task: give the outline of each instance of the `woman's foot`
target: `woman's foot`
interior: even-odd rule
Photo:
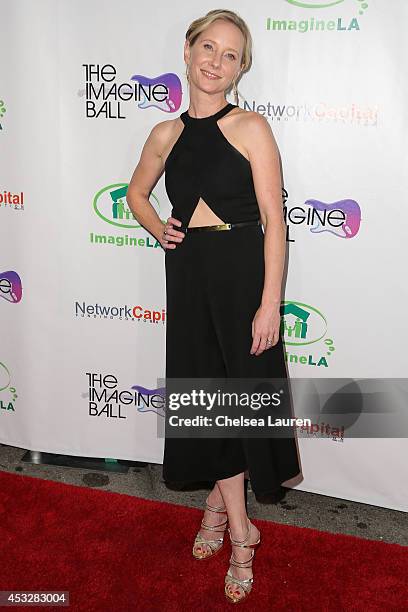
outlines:
[[[221,496],[217,496],[213,490],[206,499],[206,506],[203,517],[201,526],[196,538],[193,549],[193,554],[195,558],[202,559],[211,556],[221,548],[223,544],[223,538],[227,525],[227,519],[226,510]],[[204,526],[212,527],[215,529],[206,529]],[[212,542],[210,544],[201,540],[206,540]],[[217,512],[222,509],[224,511]]]
[[[256,526],[251,523],[248,518],[248,525],[246,529],[234,530],[234,533],[229,530],[231,541],[232,551],[229,570],[230,578],[227,573],[225,584],[225,592],[228,598],[236,602],[248,596],[252,586],[253,573],[252,566],[252,562],[255,552],[254,548],[260,543],[260,533]],[[245,587],[234,582],[231,578],[246,581]],[[234,561],[245,566],[247,567],[238,567],[231,562]],[[241,546],[233,544],[233,541],[241,542]]]

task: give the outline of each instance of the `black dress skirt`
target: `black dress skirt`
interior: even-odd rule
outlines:
[[[260,225],[232,229],[228,231],[206,231],[187,234],[175,249],[167,249],[165,255],[167,306],[166,348],[166,378],[286,378],[287,374],[281,335],[277,344],[258,355],[250,354],[252,342],[252,321],[261,301],[264,277],[264,233]],[[225,438],[184,438],[166,437],[163,464],[163,478],[170,488],[183,488],[194,483],[213,482],[247,471],[254,492],[258,501],[276,501],[282,497],[282,483],[300,473],[295,436],[291,437]]]

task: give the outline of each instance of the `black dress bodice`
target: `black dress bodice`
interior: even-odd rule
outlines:
[[[226,223],[236,223],[244,221],[255,221],[260,219],[259,209],[256,197],[250,162],[228,141],[218,126],[217,121],[237,106],[229,103],[215,114],[204,118],[193,118],[186,111],[179,115],[184,124],[183,130],[168,156],[165,163],[165,185],[168,197],[172,205],[171,215],[181,221],[183,227],[187,227],[199,200],[200,196],[217,216]]]

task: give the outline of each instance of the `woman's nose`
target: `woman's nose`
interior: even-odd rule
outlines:
[[[215,54],[210,62],[213,67],[214,65],[214,68],[219,67],[221,62],[221,57],[216,55]]]

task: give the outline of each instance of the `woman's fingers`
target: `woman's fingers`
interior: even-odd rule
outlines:
[[[258,355],[264,351],[270,348],[276,344],[278,340],[277,338],[277,334],[272,332],[267,335],[256,332],[253,338],[253,342],[251,348],[250,353]]]
[[[253,336],[253,340],[250,352],[250,354],[259,354],[258,350],[259,350],[261,342],[261,335],[259,332],[255,332],[255,334]]]
[[[173,227],[173,223],[174,224],[180,227],[182,222],[172,217],[169,217],[164,227],[163,231],[162,244],[165,248],[169,248],[173,249],[176,248],[176,244],[183,240],[185,235],[184,232],[178,230]]]
[[[178,220],[172,217],[170,217],[167,221],[166,225],[169,229],[168,228],[167,234],[169,234],[177,239],[176,241],[180,242],[184,237],[185,236],[184,232],[178,230],[173,227],[175,225],[179,227],[181,226],[181,221]]]

